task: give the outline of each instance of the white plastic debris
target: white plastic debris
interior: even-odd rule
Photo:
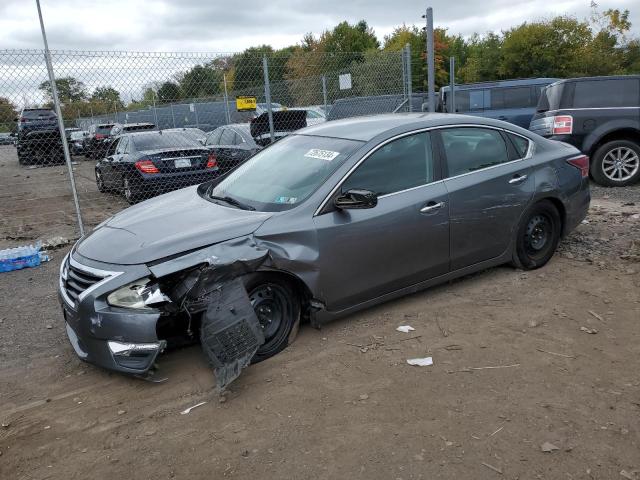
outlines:
[[[405,333],[408,333],[415,330],[412,326],[406,325],[401,325],[396,328],[397,331]]]
[[[194,409],[207,403],[208,402],[204,401],[202,402],[201,402],[180,412],[182,416],[190,413],[190,411]]]
[[[407,359],[407,363],[410,365],[415,366],[429,366],[433,365],[433,362],[432,357],[425,357],[423,358],[419,358]]]

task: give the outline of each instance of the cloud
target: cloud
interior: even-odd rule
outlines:
[[[401,24],[422,24],[425,3],[421,0],[405,0],[391,4],[386,0],[326,0],[322,1],[278,0],[245,0],[239,8],[231,8],[232,3],[203,0],[112,0],[108,2],[79,0],[40,0],[51,49],[161,51],[239,51],[251,46],[266,44],[281,47],[299,42],[306,32],[318,34],[343,20],[355,22],[363,18],[373,27],[380,39]],[[450,32],[468,36],[475,32],[499,31],[524,22],[564,13],[586,18],[590,14],[589,0],[560,0],[552,4],[546,1],[514,0],[456,0],[433,0],[435,24],[448,28]],[[34,2],[22,0],[4,0],[0,8],[0,44],[5,48],[42,48],[42,41]],[[634,33],[638,35],[640,24],[640,9],[633,0],[599,1],[600,8],[630,8]]]

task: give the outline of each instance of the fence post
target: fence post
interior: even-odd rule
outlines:
[[[328,115],[328,100],[327,91],[326,76],[322,74],[322,87],[323,93],[324,109],[325,119]]]
[[[406,63],[406,45],[402,48],[401,52],[402,60],[402,73],[403,95],[403,101],[406,101],[407,97],[407,85],[406,81],[407,77],[406,72],[407,68]]]
[[[412,83],[411,60],[411,47],[409,43],[407,43],[405,49],[406,47],[406,73],[407,71],[406,80],[406,86],[409,104],[409,112],[413,112],[412,99]]]
[[[55,108],[58,119],[58,126],[66,162],[69,174],[71,187],[76,211],[80,235],[84,237],[84,229],[75,182],[68,143],[66,140],[66,134],[58,94],[54,73],[51,60],[51,55],[49,49],[39,0],[36,0],[37,7],[43,40],[45,61],[48,73]]]
[[[274,141],[274,132],[273,115],[271,101],[271,97],[269,76],[268,67],[268,62],[265,54],[263,57],[263,67],[264,81],[265,97],[267,104],[267,110],[268,114],[271,143],[275,142]]]
[[[433,22],[433,9],[428,6],[426,13],[426,19],[427,25],[426,32],[427,54],[427,66],[428,96],[428,102],[429,112],[435,112],[435,86],[434,77],[435,73],[434,54],[434,45]]]
[[[199,121],[197,109],[197,103],[195,102],[193,103],[194,107],[194,110],[196,123],[196,127],[199,128]]]
[[[156,127],[159,131],[161,128],[158,122],[157,112],[156,103],[155,99],[156,95],[155,91],[152,91],[153,95],[152,98],[153,104],[153,108],[154,116]]]
[[[455,85],[455,57],[450,57],[450,109],[450,113],[455,113],[455,89],[454,91]]]
[[[172,119],[173,128],[176,128],[175,119],[175,117],[173,105],[172,103],[170,106],[171,111]]]
[[[226,116],[227,124],[231,124],[230,118],[230,114],[228,102],[228,95],[226,78],[226,74],[223,74],[224,92],[225,112]]]

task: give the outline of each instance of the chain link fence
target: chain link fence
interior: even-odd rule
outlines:
[[[66,135],[61,139],[43,50],[0,50],[0,246],[57,236],[75,238],[79,233],[69,175],[64,163],[63,141],[69,146],[82,216],[87,229],[127,206],[166,192],[196,184],[222,176],[271,143],[304,126],[360,115],[421,110],[426,96],[417,92],[416,72],[422,67],[413,64],[408,48],[398,52],[374,51],[363,53],[321,53],[299,49],[286,56],[271,53],[211,54],[56,51],[50,52]]]

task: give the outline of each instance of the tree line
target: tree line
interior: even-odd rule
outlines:
[[[402,92],[402,67],[399,53],[408,43],[411,53],[412,91],[426,91],[425,31],[414,25],[397,27],[380,42],[365,20],[353,24],[344,21],[319,35],[305,34],[298,44],[279,49],[266,45],[249,48],[240,53],[218,57],[211,61],[197,65],[166,80],[147,85],[139,98],[125,103],[116,89],[108,85],[102,86],[89,93],[83,82],[73,77],[59,78],[56,82],[65,117],[72,118],[146,108],[150,106],[194,99],[220,99],[225,87],[232,94],[263,94],[263,56],[268,57],[270,82],[274,101],[292,105],[322,104],[322,91],[318,79],[329,73],[334,84],[329,85],[332,100],[341,94],[352,96]],[[582,19],[565,15],[523,23],[504,31],[475,34],[467,38],[441,27],[434,29],[435,71],[436,88],[449,83],[448,65],[450,56],[457,58],[456,82],[461,83],[532,77],[569,77],[640,73],[640,39],[631,36],[630,10],[610,9],[601,12],[593,1],[590,18]],[[354,79],[352,89],[345,93],[337,88],[337,74],[349,71]],[[15,109],[7,99],[0,98],[0,116]],[[48,80],[38,86],[51,104],[51,89]],[[0,117],[0,123],[8,121]]]

